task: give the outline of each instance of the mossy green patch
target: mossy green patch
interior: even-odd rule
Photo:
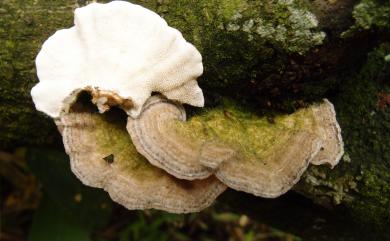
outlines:
[[[363,0],[355,6],[353,12],[353,17],[355,20],[355,24],[347,31],[341,34],[344,36],[348,36],[358,31],[372,29],[370,28],[375,28],[385,30],[390,30],[390,2],[385,0]]]
[[[126,116],[121,116],[125,118],[119,118],[119,116],[110,112],[104,115],[96,114],[92,116],[94,123],[98,128],[91,131],[86,129],[86,134],[91,135],[91,139],[96,141],[97,147],[99,152],[113,155],[113,161],[118,168],[124,174],[140,181],[145,180],[154,180],[164,175],[161,170],[153,166],[141,155],[136,150],[126,129]]]
[[[71,26],[75,4],[71,1],[63,0],[48,1],[40,0],[34,1],[11,0],[0,2],[0,100],[1,104],[0,109],[0,148],[6,148],[12,145],[38,144],[51,143],[53,138],[52,133],[56,133],[55,126],[50,120],[37,112],[33,107],[30,95],[30,89],[37,81],[34,63],[35,57],[44,40],[58,29]]]
[[[219,13],[226,19],[228,20],[233,19],[236,14],[241,11],[247,8],[249,4],[248,5],[247,1],[239,0],[232,0],[228,1],[220,1],[220,9]]]
[[[259,116],[230,100],[225,100],[222,105],[209,110],[205,110],[197,115],[192,117],[186,122],[176,122],[172,123],[172,128],[187,140],[192,140],[192,142],[217,141],[239,150],[247,159],[256,160],[263,160],[277,152],[276,148],[283,148],[283,145],[289,145],[288,140],[299,131],[304,131],[316,134],[316,127],[319,123],[316,122],[312,108],[303,108],[292,114],[279,114],[272,117]]]
[[[362,181],[358,187],[359,191],[359,195],[351,205],[355,210],[358,217],[362,222],[367,221],[376,221],[375,223],[383,227],[390,224],[390,202],[389,198],[390,194],[390,144],[390,134],[389,130],[390,124],[390,110],[388,106],[382,108],[379,106],[381,93],[390,93],[390,86],[388,81],[390,78],[390,65],[385,61],[385,57],[390,53],[390,43],[386,43],[381,45],[374,51],[369,54],[367,62],[358,75],[346,81],[341,90],[340,98],[336,103],[336,110],[338,111],[340,123],[343,129],[346,145],[346,150],[352,162],[359,163],[356,167],[360,166],[359,175]]]
[[[226,94],[233,95],[230,91],[235,90],[237,86],[248,86],[253,79],[260,80],[264,79],[272,73],[280,72],[287,60],[287,55],[295,53],[303,54],[311,48],[321,44],[326,35],[318,29],[316,17],[309,11],[305,1],[295,0],[259,1],[237,0],[201,0],[197,1],[184,0],[180,1],[134,1],[157,12],[167,20],[168,24],[180,30],[188,41],[194,44],[202,54],[204,66],[204,74],[200,81],[201,87]]]
[[[389,224],[390,210],[389,212],[390,202],[390,183],[389,185],[390,176],[389,172],[384,168],[378,166],[365,170],[362,174],[362,179],[360,187],[359,185],[359,190],[362,195],[362,199],[357,199],[353,206],[355,210],[359,216],[359,219],[363,219],[363,222],[372,222],[377,225],[381,228],[385,228]],[[381,170],[377,170],[378,167]]]

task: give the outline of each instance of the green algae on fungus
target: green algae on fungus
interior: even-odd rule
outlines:
[[[70,157],[72,170],[79,179],[86,185],[105,189],[110,195],[112,199],[129,209],[145,209],[154,208],[177,213],[183,213],[200,211],[212,204],[216,197],[226,189],[225,185],[213,177],[192,182],[176,179],[163,171],[153,166],[142,156],[135,149],[125,128],[125,118],[120,118],[112,112],[103,115],[86,111],[63,114],[57,122],[62,135],[66,151]]]
[[[192,140],[199,140],[218,139],[227,144],[233,146],[239,146],[243,154],[247,157],[252,157],[256,156],[262,158],[266,157],[272,147],[279,144],[294,133],[302,130],[316,134],[321,126],[315,111],[318,105],[316,105],[306,108],[302,108],[291,114],[277,115],[271,118],[263,116],[261,117],[251,112],[236,104],[231,100],[225,99],[224,104],[213,109],[209,110],[205,110],[198,115],[192,117],[186,122],[178,122],[171,123],[172,129]]]
[[[161,171],[155,168],[152,168],[145,158],[139,155],[133,145],[131,145],[131,140],[125,129],[125,119],[116,118],[112,117],[112,113],[109,113],[100,118],[96,115],[93,117],[98,128],[95,129],[95,135],[93,138],[96,142],[97,146],[96,148],[105,156],[113,155],[113,163],[115,162],[120,170],[124,170],[125,175],[129,175],[140,180],[144,180],[156,178],[164,175]]]
[[[306,123],[314,123],[314,118],[307,109],[302,109],[291,115],[277,115],[271,120],[265,117],[260,117],[250,112],[245,110],[230,100],[226,100],[223,105],[212,109],[203,111],[199,115],[191,117],[188,121],[184,122],[177,121],[170,123],[172,130],[179,133],[188,140],[201,142],[209,140],[218,139],[224,143],[231,146],[238,146],[241,150],[243,155],[248,158],[257,156],[260,159],[264,159],[273,145],[277,145],[284,142],[289,136],[298,131],[303,129]]]
[[[276,197],[287,191],[297,182],[309,163],[336,165],[343,151],[341,138],[337,122],[334,116],[333,106],[327,101],[296,112],[290,115],[283,115],[277,116],[271,121],[264,117],[259,117],[237,106],[232,101],[226,101],[224,105],[204,112],[191,118],[186,123],[184,109],[179,105],[160,96],[153,96],[147,101],[139,118],[128,117],[127,128],[138,151],[154,165],[179,178],[191,180],[206,178],[213,174],[224,183],[230,187],[264,197]]]

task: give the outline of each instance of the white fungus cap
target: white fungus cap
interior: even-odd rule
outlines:
[[[75,10],[75,26],[68,29],[59,30],[44,43],[36,59],[37,74],[40,81],[30,92],[37,109],[54,118],[59,117],[60,113],[68,107],[67,99],[77,90],[89,88],[111,92],[124,99],[130,100],[133,106],[125,111],[133,117],[138,116],[144,103],[153,92],[159,92],[170,99],[195,106],[202,107],[204,103],[203,94],[195,79],[203,73],[202,57],[196,48],[185,40],[179,31],[168,26],[165,20],[155,13],[141,6],[122,1],[115,1],[105,4],[93,3]]]

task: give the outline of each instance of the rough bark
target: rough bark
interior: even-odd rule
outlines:
[[[163,1],[154,0],[137,2],[162,14],[171,25],[181,30],[186,38],[200,50],[204,58],[205,72],[199,83],[207,95],[209,106],[217,104],[218,96],[222,94],[235,99],[242,104],[261,108],[265,114],[269,109],[289,111],[301,105],[305,101],[327,97],[334,102],[346,145],[346,153],[341,163],[333,171],[323,167],[312,167],[294,190],[312,201],[305,200],[302,196],[291,194],[276,200],[265,200],[234,193],[220,199],[234,207],[236,203],[242,203],[248,213],[262,220],[301,235],[307,240],[351,240],[360,236],[361,232],[353,232],[355,227],[364,227],[364,233],[373,237],[390,237],[386,228],[390,223],[390,135],[389,84],[390,43],[384,43],[389,40],[389,4],[385,1],[363,0],[353,12],[354,0],[329,1],[323,0],[309,1],[294,1],[291,6],[284,3],[290,1],[203,0]],[[37,81],[34,59],[43,41],[57,29],[71,27],[73,19],[73,9],[87,1],[2,0],[0,7],[0,148],[12,148],[16,146],[60,146],[60,138],[51,120],[35,110],[31,101],[29,91]],[[318,27],[307,28],[311,12],[320,20]],[[356,22],[353,28],[349,28],[353,21],[352,14]],[[347,39],[339,35],[346,30]],[[325,228],[317,230],[318,225]]]

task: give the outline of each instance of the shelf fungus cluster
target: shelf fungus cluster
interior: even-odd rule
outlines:
[[[185,111],[181,105],[160,96],[152,96],[145,104],[141,115],[137,118],[128,117],[127,129],[137,150],[153,164],[178,178],[186,180],[196,180],[208,178],[213,175],[229,187],[238,190],[244,191],[258,196],[270,198],[277,197],[289,190],[298,180],[309,164],[319,165],[324,164],[334,167],[340,159],[343,153],[343,144],[333,105],[327,100],[300,110],[292,114],[276,116],[272,123],[265,117],[261,118],[229,102],[186,121]]]
[[[204,101],[202,91],[195,80],[203,73],[202,58],[196,48],[185,40],[179,31],[171,27],[158,15],[140,6],[126,2],[115,1],[107,4],[92,3],[75,11],[75,26],[68,29],[59,30],[44,43],[36,60],[37,72],[40,81],[31,92],[36,108],[54,119],[62,135],[65,148],[69,156],[72,170],[84,184],[106,190],[113,200],[130,209],[143,209],[154,208],[178,213],[195,212],[207,207],[228,187],[268,198],[279,196],[289,190],[298,180],[309,164],[335,166],[343,153],[343,144],[332,104],[327,100],[299,110],[292,114],[276,116],[272,122],[263,117],[259,117],[227,100],[218,107],[203,112],[187,120],[183,104],[203,107]]]

